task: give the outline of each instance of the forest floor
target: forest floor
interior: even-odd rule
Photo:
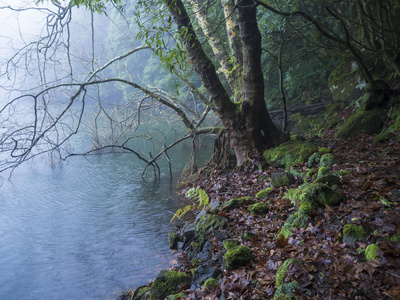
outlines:
[[[344,199],[338,206],[314,209],[310,215],[311,221],[306,228],[294,228],[289,238],[277,240],[278,233],[287,219],[296,209],[292,203],[284,197],[288,189],[297,188],[303,180],[297,178],[296,184],[273,188],[266,199],[255,199],[255,194],[261,190],[271,186],[270,180],[259,181],[260,175],[271,179],[271,174],[285,170],[274,167],[265,167],[261,171],[257,165],[262,164],[262,158],[245,168],[225,174],[217,170],[197,180],[194,185],[205,190],[210,200],[224,203],[231,199],[251,195],[254,202],[267,202],[270,208],[268,213],[251,215],[247,209],[247,205],[227,211],[219,210],[217,214],[228,219],[229,223],[226,238],[238,240],[241,245],[249,246],[255,257],[248,265],[232,271],[225,270],[223,276],[213,288],[202,287],[194,291],[183,288],[184,296],[175,299],[272,299],[276,291],[276,272],[286,259],[300,260],[302,264],[291,264],[284,282],[297,281],[302,286],[296,295],[301,299],[400,299],[400,244],[388,239],[400,233],[400,143],[395,137],[390,141],[373,145],[372,136],[362,135],[356,138],[341,140],[336,140],[334,130],[326,130],[322,136],[307,136],[308,140],[319,147],[331,148],[336,159],[331,171],[347,170],[346,175],[340,177],[341,182],[340,191]],[[365,240],[356,242],[352,245],[342,242],[342,235],[344,225],[349,223],[361,225],[367,234]],[[193,266],[184,251],[178,254],[178,264],[173,269],[190,273]],[[366,260],[364,251],[369,244],[377,244],[380,249],[377,253],[379,259]],[[210,235],[213,255],[225,250],[222,241]],[[292,167],[299,172],[307,172],[307,164],[297,164]],[[250,239],[243,239],[243,232],[250,232],[255,235]]]

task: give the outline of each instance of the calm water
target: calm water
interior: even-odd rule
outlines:
[[[0,299],[108,299],[125,288],[144,284],[154,277],[160,269],[165,268],[173,257],[168,248],[167,233],[174,226],[168,222],[172,216],[170,212],[183,205],[171,189],[167,173],[160,184],[156,184],[151,180],[142,180],[140,175],[143,165],[132,157],[120,155],[104,155],[87,159],[80,157],[71,159],[60,166],[50,167],[48,163],[39,163],[24,166],[15,173],[11,182],[3,180],[0,189]]]

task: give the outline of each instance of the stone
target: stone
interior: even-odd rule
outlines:
[[[205,287],[209,289],[213,289],[218,282],[218,280],[214,278],[209,278],[204,284]]]
[[[178,248],[178,243],[181,242],[181,237],[176,233],[168,233],[168,240],[170,247],[171,250],[177,250]]]
[[[318,147],[311,143],[306,141],[292,140],[293,141],[286,142],[275,148],[266,150],[263,154],[264,158],[269,165],[274,166],[282,166],[288,168],[295,163],[305,163],[312,154],[318,151]]]
[[[345,224],[343,230],[343,242],[349,244],[354,244],[354,242],[359,241],[364,241],[366,237],[366,234],[362,226],[358,225],[350,224]]]
[[[250,263],[254,256],[250,248],[246,246],[241,246],[241,245],[228,250],[227,252],[224,256],[226,266],[228,270],[231,270],[236,269],[242,266],[244,266]]]
[[[240,198],[234,198],[229,200],[223,205],[224,209],[228,210],[228,211],[232,209],[239,208],[247,202],[247,201],[253,199],[250,197],[242,197]]]
[[[342,201],[342,197],[339,192],[336,191],[327,185],[322,183],[312,183],[304,188],[300,196],[300,208],[304,201],[309,202],[309,203],[319,207],[332,206],[338,205]]]
[[[182,238],[183,242],[182,249],[186,248],[190,243],[194,240],[195,236],[196,223],[189,223],[185,225],[182,230]]]
[[[301,285],[295,280],[289,283],[286,283],[277,288],[273,300],[300,300],[300,298],[296,296],[295,297],[296,292],[300,291],[301,287]]]
[[[213,278],[218,278],[218,276],[222,273],[221,270],[210,266],[204,265],[200,265],[197,269],[194,274],[191,284],[190,288],[192,291],[197,289],[201,287],[208,279]]]
[[[293,175],[287,172],[278,172],[280,173],[276,173],[272,174],[271,181],[272,186],[277,187],[288,185],[295,183],[295,179]]]
[[[302,210],[300,210],[296,212],[289,216],[287,220],[278,234],[277,237],[279,240],[282,236],[286,239],[288,239],[292,232],[293,227],[302,228],[303,228],[307,227],[310,221],[310,217]]]
[[[318,178],[318,179],[313,182],[316,183],[320,183],[325,184],[331,187],[340,185],[340,178],[334,175],[330,174],[328,175],[322,176]]]
[[[197,237],[203,236],[203,237],[207,236],[213,232],[214,230],[218,230],[223,229],[227,227],[228,223],[227,219],[219,216],[217,215],[206,214],[200,218],[196,224],[196,226],[195,233]]]
[[[288,266],[291,264],[301,264],[302,262],[298,260],[292,259],[286,259],[284,262],[277,271],[276,276],[276,287],[280,287],[281,286],[285,283],[285,279],[287,275],[288,271]]]
[[[318,165],[320,161],[321,155],[321,154],[317,152],[313,154],[309,157],[307,164],[307,167],[310,168],[311,168]]]
[[[372,259],[379,259],[380,257],[378,253],[377,255],[377,251],[380,251],[380,249],[378,245],[376,244],[371,244],[367,246],[365,250],[365,256],[367,260],[368,261]]]
[[[251,205],[248,207],[248,211],[252,214],[266,214],[269,210],[269,208],[267,204],[265,203],[259,202],[261,203],[256,203]]]
[[[178,292],[179,286],[185,285],[189,285],[191,281],[190,277],[186,273],[166,270],[159,271],[159,273],[153,283],[150,290],[150,299],[158,300],[159,299],[163,299],[170,295],[172,295]]]
[[[272,189],[273,188],[269,187],[267,188],[262,190],[258,192],[255,196],[257,199],[266,198],[268,195],[270,191],[271,193]]]

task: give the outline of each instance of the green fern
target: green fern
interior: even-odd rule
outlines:
[[[284,199],[288,199],[294,207],[295,206],[297,205],[298,198],[300,195],[301,191],[300,189],[292,188],[288,188],[283,197]]]
[[[199,203],[197,207],[199,209],[206,209],[208,208],[210,203],[209,198],[205,190],[198,187],[193,187],[186,192],[185,195],[187,197],[198,202]],[[184,216],[188,211],[196,209],[196,205],[189,205],[182,209],[183,208],[181,208],[177,210],[170,222],[171,222],[176,218],[180,219],[180,218]]]

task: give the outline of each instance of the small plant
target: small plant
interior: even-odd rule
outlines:
[[[194,205],[188,205],[183,208],[179,208],[173,216],[171,220],[169,221],[171,222],[176,218],[180,219],[189,211],[197,209],[208,209],[210,203],[209,198],[205,190],[198,187],[193,187],[186,192],[185,195],[187,197],[198,202],[199,202],[198,206]]]
[[[296,206],[297,204],[298,199],[300,195],[301,191],[300,189],[292,188],[288,188],[283,197],[285,199],[289,200],[293,206]]]

